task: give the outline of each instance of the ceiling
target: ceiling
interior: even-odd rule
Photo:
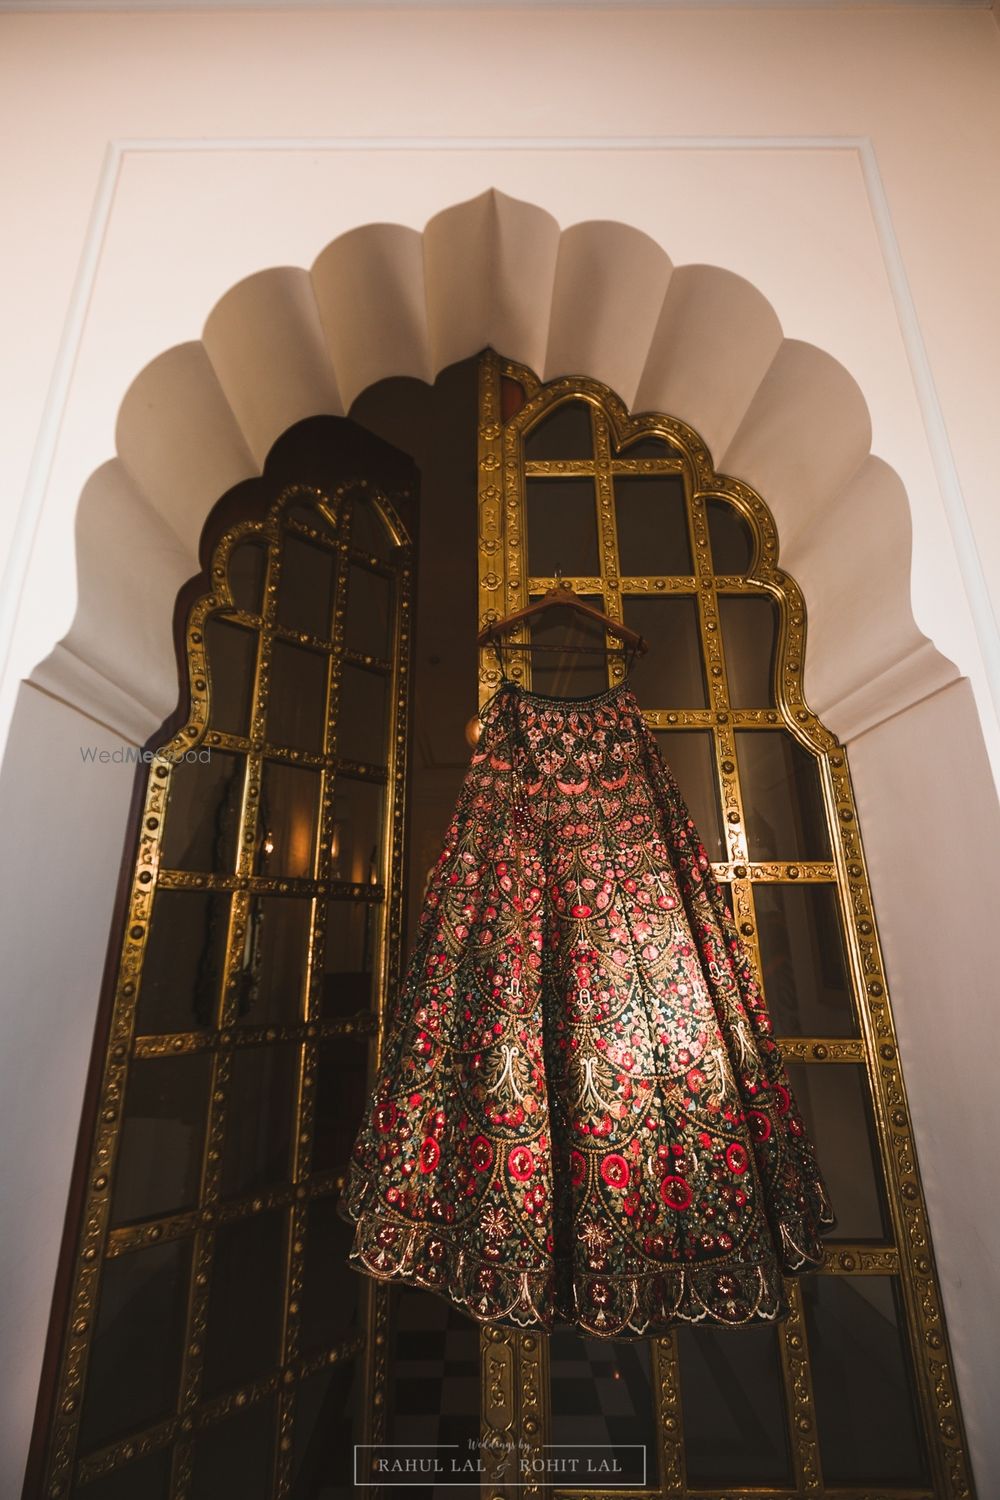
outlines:
[[[448,9],[462,10],[551,9],[619,10],[722,9],[790,9],[794,10],[915,9],[939,8],[992,9],[994,0],[0,0],[0,12],[60,12],[67,13],[102,12],[227,11],[266,10],[370,10],[374,8],[418,11]]]

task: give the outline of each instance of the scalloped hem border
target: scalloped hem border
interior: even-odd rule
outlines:
[[[555,1294],[551,1271],[514,1271],[478,1259],[432,1226],[404,1224],[367,1209],[354,1213],[342,1197],[337,1212],[357,1229],[348,1260],[353,1269],[381,1282],[410,1284],[441,1296],[480,1324],[547,1333],[565,1325],[594,1337],[624,1341],[663,1334],[683,1323],[732,1328],[778,1323],[789,1316],[783,1278],[816,1269],[823,1262],[802,1251],[782,1225],[782,1249],[801,1258],[794,1269],[782,1271],[776,1258],[772,1263],[704,1268],[667,1267],[645,1276],[625,1277],[592,1273],[572,1285],[574,1305],[568,1306]]]

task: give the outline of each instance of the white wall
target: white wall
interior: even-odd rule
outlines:
[[[381,219],[421,228],[433,213],[493,186],[542,206],[564,225],[601,217],[640,227],[678,264],[706,262],[747,277],[773,305],[786,335],[829,352],[853,374],[870,406],[873,450],[902,477],[913,518],[912,608],[918,625],[971,686],[951,688],[857,740],[855,767],[903,1047],[963,1391],[983,1497],[1000,1490],[982,1314],[998,1271],[987,1246],[1000,1242],[998,1215],[977,1177],[989,1164],[988,1089],[976,1124],[958,1104],[940,1113],[939,1078],[955,1079],[993,1021],[985,924],[970,918],[969,888],[989,899],[987,858],[962,855],[975,837],[992,849],[990,783],[979,732],[996,752],[982,577],[1000,586],[1000,525],[994,499],[995,394],[1000,388],[1000,318],[994,284],[1000,257],[1000,197],[994,188],[1000,123],[1000,30],[985,10],[553,12],[502,15],[372,12],[0,16],[0,199],[7,207],[0,282],[5,357],[0,390],[0,546],[13,565],[2,605],[19,608],[3,702],[12,712],[20,682],[68,629],[75,610],[74,515],[87,477],[114,454],[117,410],[138,370],[164,350],[198,337],[211,307],[239,279],[269,266],[307,266],[336,234]],[[17,1493],[129,787],[63,762],[84,731],[69,708],[23,688],[0,790],[19,848],[9,901],[0,1108],[17,1120],[0,1284],[21,1290],[7,1368],[2,1493]],[[190,507],[184,477],[205,455],[158,454],[169,506]],[[430,364],[462,357],[463,319],[439,313]],[[241,438],[216,459],[219,488],[255,465]],[[26,1058],[56,1069],[45,1092],[22,1088]],[[940,837],[949,849],[940,879],[918,852]],[[63,1028],[43,1059],[35,1015]],[[63,813],[79,821],[76,842],[62,843],[55,824]],[[132,558],[124,545],[107,575],[125,578]],[[574,354],[584,368],[590,330],[581,326]],[[146,545],[179,548],[169,529]],[[942,1031],[941,1006],[962,1012]]]

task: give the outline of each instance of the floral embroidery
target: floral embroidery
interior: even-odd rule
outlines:
[[[634,1338],[688,1320],[735,1324],[776,1320],[787,1314],[782,1277],[819,1265],[832,1215],[752,967],[687,809],[628,688],[561,705],[506,683],[483,712],[484,727],[424,900],[418,942],[394,1005],[370,1109],[355,1141],[341,1212],[356,1224],[351,1263],[374,1276],[430,1286],[482,1321],[546,1329],[563,1320],[600,1336]]]

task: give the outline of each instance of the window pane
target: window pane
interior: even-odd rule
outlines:
[[[357,495],[352,504],[351,546],[383,560],[389,560],[396,549],[396,545],[383,521],[370,500]]]
[[[342,673],[339,708],[336,730],[337,754],[342,758],[385,767],[388,757],[388,685],[385,677],[345,663]]]
[[[97,1315],[90,1355],[81,1425],[81,1448],[85,1452],[176,1410],[189,1286],[191,1240],[147,1247],[107,1260],[102,1268]]]
[[[302,1345],[306,1349],[329,1347],[349,1339],[355,1327],[361,1279],[347,1259],[354,1235],[354,1225],[345,1221],[337,1211],[337,1198],[332,1195],[313,1200],[308,1206],[305,1239],[305,1258],[301,1306]]]
[[[646,477],[616,476],[614,486],[620,572],[624,575],[675,574],[688,575],[693,572],[688,533],[684,484],[680,475],[660,475]]]
[[[816,759],[782,730],[737,731],[735,737],[740,773],[750,859],[764,860],[831,859],[830,845]]]
[[[647,435],[625,445],[620,451],[617,456],[623,459],[652,459],[657,460],[678,458],[677,452],[665,438]]]
[[[735,1337],[731,1330],[681,1326],[678,1332],[687,1473],[689,1482],[697,1485],[794,1484],[788,1440],[779,1354],[775,1329],[764,1327],[741,1329]]]
[[[158,890],[154,897],[137,1010],[137,1027],[139,1034],[157,1034],[213,1027],[216,1022],[225,958],[230,900],[229,894],[188,891]]]
[[[111,1216],[115,1224],[145,1219],[190,1206],[198,1200],[203,1139],[212,1062],[206,1053],[164,1058],[133,1059],[129,1070]]]
[[[207,747],[197,753],[205,755],[206,759],[193,762],[185,761],[175,766],[171,774],[169,800],[163,830],[161,853],[163,868],[212,873],[228,873],[234,870],[243,784],[244,758]]]
[[[338,1500],[354,1493],[354,1445],[361,1440],[363,1385],[360,1360],[356,1358],[304,1379],[297,1385],[293,1437],[294,1500]]]
[[[757,884],[754,888],[754,902],[767,1001],[778,1035],[845,1036],[857,1034],[843,943],[836,887],[831,884]]]
[[[276,1209],[220,1226],[216,1232],[210,1282],[204,1369],[205,1394],[245,1384],[262,1375],[277,1363],[284,1294],[283,1262],[286,1233],[284,1212]]]
[[[267,711],[266,732],[269,743],[303,749],[316,753],[323,752],[326,709],[328,659],[325,655],[291,646],[279,640],[273,642]]]
[[[718,575],[744,575],[749,571],[753,556],[753,539],[751,529],[733,505],[724,500],[709,498],[706,503],[706,508],[714,571]]]
[[[560,697],[580,697],[602,692],[608,688],[608,656],[579,651],[580,646],[606,648],[607,637],[604,626],[571,609],[560,606],[537,617],[530,623],[530,639],[533,644],[543,644],[547,649],[534,652],[531,658],[532,690],[546,695]],[[598,596],[581,596],[582,601],[603,612],[603,600]]]
[[[643,1452],[645,1448],[646,1486],[655,1486],[657,1473],[657,1447],[650,1365],[650,1342],[615,1342],[589,1338],[567,1328],[556,1328],[550,1338],[553,1443],[567,1446],[558,1456],[587,1458],[587,1446],[596,1444],[596,1461],[609,1457],[606,1450],[613,1447],[621,1472],[615,1475],[615,1484],[641,1485],[643,1481]]]
[[[345,1167],[359,1126],[367,1095],[368,1047],[367,1038],[339,1037],[320,1044],[319,1054],[314,1131],[313,1172]]]
[[[202,1429],[195,1438],[191,1500],[220,1500],[227,1495],[241,1500],[268,1500],[272,1495],[272,1471],[276,1422],[276,1402],[273,1398],[257,1403],[225,1420]]]
[[[281,574],[277,593],[276,622],[287,629],[305,633],[325,640],[331,637],[337,557],[331,550],[313,545],[303,539],[287,534],[283,537]],[[311,512],[309,523],[314,526],[323,524],[317,512]]]
[[[718,602],[731,704],[735,708],[771,707],[775,701],[773,678],[778,619],[776,606],[771,598],[720,596]]]
[[[223,1197],[237,1196],[287,1179],[290,1168],[290,1151],[294,1129],[294,1111],[300,1047],[293,1044],[249,1047],[234,1054],[227,1103],[221,1186]]]
[[[312,903],[306,898],[259,897],[251,900],[239,974],[238,1021],[248,1025],[295,1022],[304,1016],[304,992],[306,979]]]
[[[309,878],[313,873],[314,843],[319,804],[320,777],[317,772],[272,761],[265,761],[263,766],[256,868],[258,874],[274,877],[282,876]]]
[[[328,904],[325,943],[322,1013],[324,1019],[350,1015],[371,1009],[376,944],[379,914],[377,906],[373,903],[354,901],[335,901]]]
[[[928,1477],[908,1371],[911,1362],[905,1348],[905,1323],[896,1279],[890,1276],[821,1276],[804,1278],[802,1283],[824,1479],[831,1484],[926,1484]]]
[[[205,620],[204,631],[210,678],[210,723],[212,729],[236,735],[247,735],[252,704],[258,639],[257,633],[213,616]]]
[[[361,781],[342,773],[337,778],[334,806],[335,812],[330,852],[332,879],[376,885],[380,872],[380,858],[383,841],[383,812],[385,788],[381,783]]]
[[[268,551],[264,542],[247,542],[236,545],[230,555],[228,574],[230,589],[235,607],[247,613],[257,615],[261,612]]]
[[[630,681],[643,708],[698,708],[707,706],[696,601],[688,597],[654,598],[628,597],[623,600],[624,623],[644,637],[649,646],[649,651],[634,664]]]
[[[864,1067],[852,1064],[791,1064],[788,1071],[806,1131],[813,1144],[838,1222],[833,1233],[838,1240],[884,1239],[889,1230],[881,1186],[881,1171]]]
[[[675,777],[710,858],[714,860],[726,859],[726,847],[715,771],[713,737],[710,731],[669,731],[654,734],[661,756]]]
[[[592,455],[592,431],[589,405],[582,402],[570,402],[560,406],[536,425],[525,437],[524,450],[526,461],[550,460],[589,459]]]
[[[577,478],[527,479],[526,498],[529,573],[533,576],[553,576],[560,570],[565,576],[596,575],[600,570],[594,482],[590,477]]]
[[[345,643],[347,649],[387,660],[391,653],[390,628],[391,584],[387,578],[351,564],[349,572],[349,585]]]

